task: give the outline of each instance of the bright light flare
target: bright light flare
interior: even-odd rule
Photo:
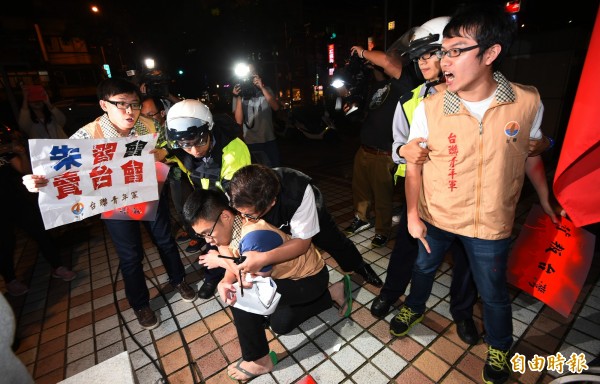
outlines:
[[[234,72],[237,77],[242,78],[246,78],[250,72],[250,69],[248,65],[244,63],[238,63],[234,68]]]

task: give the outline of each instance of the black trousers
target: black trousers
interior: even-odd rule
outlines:
[[[418,254],[418,240],[412,237],[408,231],[406,206],[402,212],[395,244],[390,256],[385,283],[381,290],[380,295],[388,300],[395,301],[404,294],[412,276],[413,267]],[[455,322],[471,318],[473,314],[473,306],[477,300],[478,294],[471,272],[465,251],[460,241],[454,241],[449,249],[454,261],[450,291],[450,312]]]
[[[315,275],[296,280],[288,279],[274,279],[277,285],[277,291],[282,295],[277,308],[269,317],[271,329],[278,334],[286,334],[311,317],[331,307],[333,302],[328,289],[329,274],[325,265],[322,270]],[[269,354],[269,347],[264,328],[265,316],[247,312],[231,307],[243,358],[246,361],[254,361]]]
[[[38,204],[36,200],[38,194],[25,195],[26,191],[22,194],[17,194],[9,199],[2,201],[2,220],[0,220],[0,273],[7,284],[16,278],[15,273],[13,257],[16,244],[15,227],[19,227],[38,243],[39,250],[41,254],[49,263],[54,268],[61,266],[60,254],[55,242],[50,233],[46,231],[43,222]]]
[[[347,272],[356,270],[360,268],[364,262],[362,256],[354,244],[339,228],[331,215],[326,208],[323,196],[319,189],[313,186],[313,190],[315,197],[319,220],[320,232],[312,238],[313,244],[323,250],[330,254],[342,269]]]

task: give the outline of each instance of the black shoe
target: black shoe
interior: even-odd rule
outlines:
[[[370,310],[372,315],[379,318],[384,318],[389,312],[391,307],[395,300],[391,300],[386,298],[380,295],[375,298],[372,304]]]
[[[377,287],[381,287],[383,284],[382,280],[379,277],[375,272],[370,265],[365,262],[353,272],[358,274],[369,284],[371,284]]]
[[[203,285],[200,288],[198,292],[198,296],[202,299],[208,299],[212,297],[215,293],[217,286],[218,282],[205,281]]]
[[[352,235],[365,230],[371,227],[372,226],[369,222],[363,221],[359,218],[355,216],[355,217],[351,223],[348,227],[344,229],[344,232],[348,235]]]
[[[374,248],[377,248],[385,246],[388,240],[388,239],[386,236],[378,234],[376,234],[372,240],[371,242],[371,246]]]
[[[478,344],[480,337],[477,330],[474,320],[471,318],[456,322],[457,332],[460,339],[465,343],[470,345],[474,345]]]
[[[390,323],[390,333],[395,336],[400,337],[406,335],[414,325],[418,324],[423,319],[424,315],[415,312],[410,308],[404,305],[401,308],[399,313],[394,317]]]
[[[503,384],[510,378],[510,369],[507,360],[508,350],[504,351],[488,346],[488,353],[482,374],[483,376],[484,383],[489,384]]]

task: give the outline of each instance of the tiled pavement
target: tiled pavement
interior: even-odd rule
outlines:
[[[20,235],[16,257],[17,273],[30,287],[29,294],[18,298],[7,297],[17,316],[20,344],[16,353],[27,367],[37,383],[54,383],[127,350],[140,383],[155,383],[162,378],[159,368],[171,383],[219,383],[231,381],[226,374],[226,365],[237,360],[241,354],[229,309],[217,298],[186,303],[166,285],[166,274],[155,248],[145,235],[147,281],[152,296],[151,307],[161,312],[162,324],[153,331],[142,331],[126,301],[114,247],[100,220],[92,218],[82,223],[68,226],[54,233],[62,244],[65,258],[70,260],[79,277],[70,283],[50,278],[49,266],[37,253],[36,244]],[[424,321],[403,338],[393,338],[388,331],[388,322],[397,310],[381,321],[370,315],[369,306],[379,291],[353,276],[354,311],[349,319],[340,319],[335,309],[330,309],[304,323],[290,335],[276,336],[267,331],[272,351],[276,351],[280,361],[273,372],[252,381],[258,383],[294,383],[310,374],[317,383],[461,383],[481,382],[481,371],[486,353],[485,344],[469,347],[460,341],[450,317],[448,288],[451,278],[450,263],[444,263],[437,276]],[[548,356],[560,351],[565,355],[584,353],[588,362],[600,353],[600,260],[598,253],[571,317],[564,318],[540,302],[512,288],[515,350],[529,358],[535,355]],[[352,156],[338,162],[329,162],[327,168],[314,163],[299,167],[309,172],[326,197],[331,212],[342,228],[352,219],[350,177]],[[370,249],[371,229],[351,237],[363,255],[383,279],[394,239],[384,248]],[[513,383],[549,383],[557,373],[535,372],[527,369],[525,374],[512,374]],[[188,282],[198,288],[203,275],[193,256],[182,251]],[[342,275],[336,263],[325,254],[330,271],[330,282],[338,281]],[[518,222],[522,222],[532,200],[525,195],[520,205]],[[481,308],[479,303],[475,309],[477,325],[481,330]],[[0,282],[0,291],[5,292],[4,282]]]

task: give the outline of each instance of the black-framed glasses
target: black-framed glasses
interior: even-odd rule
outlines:
[[[180,148],[185,149],[190,149],[193,147],[202,147],[207,145],[208,143],[208,135],[203,135],[198,138],[192,141],[177,141],[177,144]]]
[[[241,216],[247,219],[252,221],[256,221],[260,220],[261,216],[262,215],[255,215],[255,216],[245,213],[240,213]]]
[[[123,110],[130,108],[133,110],[141,110],[142,108],[142,104],[138,102],[130,103],[128,103],[121,101],[103,100],[113,105],[118,109]]]
[[[152,113],[143,114],[145,117],[154,118],[154,116],[155,116],[161,113],[159,112],[161,111],[156,111],[158,112]]]
[[[431,57],[436,56],[437,58],[437,51],[433,51],[424,54],[414,59],[415,63],[416,62],[420,60],[422,61],[426,61],[430,59]]]
[[[447,50],[439,50],[435,52],[436,57],[441,60],[444,56],[446,56],[452,58],[460,56],[463,52],[465,52],[481,47],[479,46],[481,45],[477,44],[475,45],[463,48],[454,48]]]
[[[215,221],[209,233],[207,234],[201,233],[196,235],[202,238],[206,238],[208,237],[213,238],[213,236],[212,235],[217,224],[220,219],[221,214],[219,214],[219,215]]]

